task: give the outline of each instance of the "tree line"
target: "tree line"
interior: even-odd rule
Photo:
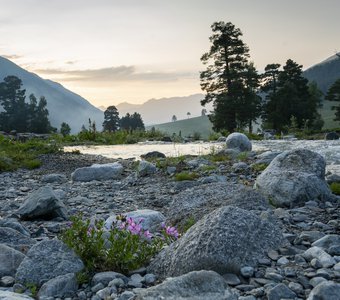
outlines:
[[[22,80],[15,76],[7,76],[0,84],[0,131],[8,132],[12,131],[23,132],[48,133],[57,131],[57,129],[51,126],[49,119],[49,112],[47,108],[47,99],[43,96],[38,100],[34,94],[30,94],[26,102],[26,90],[22,88]],[[113,132],[120,129],[129,131],[138,130],[146,130],[140,114],[136,113],[131,114],[127,113],[124,117],[119,118],[119,114],[115,106],[109,106],[104,113],[103,131]],[[62,122],[60,129],[60,133],[64,136],[70,134],[71,130],[70,126],[66,122]],[[89,130],[96,131],[96,124],[89,119]],[[84,124],[81,130],[86,130]]]
[[[299,129],[304,128],[320,130],[324,123],[317,109],[322,103],[322,94],[314,82],[310,83],[302,74],[302,66],[289,58],[283,67],[276,63],[268,64],[265,68],[265,72],[260,75],[253,64],[249,59],[249,48],[242,40],[242,31],[231,23],[216,22],[211,25],[213,34],[210,38],[211,45],[209,51],[203,54],[201,60],[207,69],[200,73],[201,89],[206,92],[205,98],[200,102],[203,106],[209,103],[213,103],[213,111],[209,116],[215,131],[226,130],[230,132],[247,127],[252,133],[252,125],[262,118],[262,127],[283,131],[290,127],[293,123],[295,127]],[[339,91],[340,79],[329,90],[326,99],[334,101],[340,101]],[[340,121],[340,104],[336,109],[336,120]]]
[[[144,123],[140,114],[136,112],[132,114],[128,113],[123,117],[121,118],[119,117],[119,113],[116,107],[112,105],[107,108],[104,113],[104,117],[103,128],[104,131],[114,132],[120,129],[121,130],[133,131],[134,130],[140,130],[144,131],[145,127]]]
[[[27,102],[26,99],[26,90],[22,88],[22,80],[15,76],[7,76],[0,84],[0,105],[3,109],[0,113],[0,130],[7,132],[14,130],[22,132],[48,133],[55,130],[51,125],[48,117],[49,113],[47,109],[47,102],[46,98],[42,96],[38,101],[34,94],[30,94]]]

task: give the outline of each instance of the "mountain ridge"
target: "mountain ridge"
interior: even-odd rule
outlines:
[[[26,100],[28,96],[33,93],[38,98],[44,95],[47,100],[47,108],[49,111],[49,118],[52,126],[59,128],[62,122],[65,122],[69,124],[73,133],[80,131],[82,124],[87,125],[89,118],[97,123],[97,128],[100,129],[103,122],[104,116],[102,111],[92,105],[89,101],[77,94],[67,89],[61,84],[48,79],[44,79],[37,75],[22,68],[6,58],[0,56],[0,78],[1,82],[6,76],[14,75],[21,79],[23,84],[22,88],[26,90]]]

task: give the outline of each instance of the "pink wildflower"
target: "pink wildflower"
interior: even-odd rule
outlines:
[[[174,227],[166,226],[165,230],[167,235],[174,237],[177,239],[179,235],[179,234],[176,228]]]
[[[152,235],[149,230],[145,230],[147,231],[144,231],[144,235],[147,239],[151,239],[152,237]]]

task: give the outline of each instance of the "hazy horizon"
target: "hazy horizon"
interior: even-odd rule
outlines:
[[[53,0],[49,1],[37,0],[0,0],[1,7],[0,16],[0,54],[22,67],[44,78],[56,81],[90,101],[95,106],[116,105],[123,102],[141,104],[150,99],[167,98],[202,93],[199,83],[199,72],[205,69],[200,60],[201,55],[209,49],[210,25],[216,21],[231,22],[243,32],[243,41],[249,46],[251,59],[260,71],[269,63],[283,63],[290,58],[303,65],[305,69],[325,59],[340,50],[340,43],[338,36],[340,2],[335,0],[320,1],[308,0],[278,2],[266,0],[253,1],[249,0],[238,1],[220,0],[205,1],[201,0],[172,1],[146,0],[100,0],[96,1],[76,0]]]

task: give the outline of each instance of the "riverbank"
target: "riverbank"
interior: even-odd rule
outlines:
[[[144,209],[148,209],[162,213],[168,222],[183,228],[189,222],[196,223],[188,233],[183,235],[176,244],[179,248],[183,247],[181,240],[190,243],[185,239],[192,238],[191,243],[196,244],[195,236],[206,236],[206,240],[219,240],[218,235],[213,238],[201,230],[200,224],[205,222],[204,216],[210,213],[210,218],[220,222],[213,210],[229,205],[235,208],[228,208],[228,214],[237,216],[237,224],[228,223],[228,228],[236,226],[237,240],[242,241],[244,233],[237,225],[249,223],[246,233],[245,241],[257,238],[260,245],[273,245],[265,253],[256,249],[255,240],[252,248],[245,242],[238,251],[245,257],[259,256],[256,263],[240,258],[242,268],[235,273],[229,269],[220,273],[226,281],[211,294],[205,288],[211,284],[209,280],[220,280],[217,274],[190,273],[193,281],[199,277],[205,284],[200,284],[200,299],[241,299],[245,300],[289,298],[306,299],[318,284],[340,283],[340,229],[339,222],[340,216],[339,199],[330,197],[326,200],[310,199],[296,207],[278,207],[266,197],[252,189],[256,180],[270,162],[278,153],[273,152],[262,155],[256,152],[240,153],[229,151],[222,153],[205,156],[185,156],[175,159],[151,159],[152,163],[157,167],[143,173],[134,159],[117,159],[88,155],[69,153],[47,154],[40,157],[42,164],[40,168],[33,170],[18,170],[14,172],[0,173],[0,228],[8,228],[10,222],[23,225],[33,243],[55,239],[67,224],[67,220],[56,218],[45,220],[41,217],[30,220],[20,219],[18,211],[30,195],[42,188],[50,187],[58,199],[63,202],[69,216],[82,213],[85,218],[105,220],[111,215]],[[154,286],[163,281],[163,274],[157,266],[162,258],[158,256],[152,268],[142,269],[133,274],[121,277],[116,274],[97,274],[95,278],[68,291],[67,296],[57,296],[60,298],[85,299],[133,299],[137,295],[142,299],[157,299],[145,294],[148,287]],[[93,164],[104,164],[118,162],[124,169],[117,179],[103,180],[75,181],[71,174],[78,168],[87,167]],[[249,220],[254,220],[260,227],[261,219],[267,219],[277,227],[276,235],[282,234],[285,242],[279,245],[274,245],[269,241],[275,237],[257,236],[257,230]],[[0,290],[17,291],[21,288],[32,296],[32,288],[20,284],[14,270],[10,275],[2,273],[4,268],[0,268]],[[0,238],[0,244],[20,245],[21,241],[3,234]],[[315,242],[326,237],[332,241],[320,248],[323,252],[313,252]],[[184,287],[180,282],[168,289],[174,293]],[[156,293],[166,295],[166,288],[164,284]],[[167,251],[174,251],[172,256],[181,257],[172,246]],[[189,286],[185,286],[186,294],[194,293]],[[149,280],[154,270],[158,279]],[[230,249],[237,247],[236,239]],[[314,254],[306,255],[307,249]],[[40,299],[55,299],[51,296]],[[234,252],[236,264],[238,254]],[[123,278],[118,284],[117,278]]]

